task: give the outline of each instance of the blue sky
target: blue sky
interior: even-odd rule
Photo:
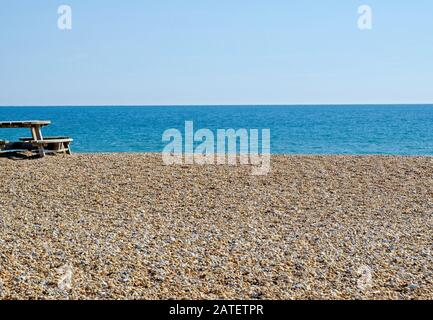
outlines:
[[[293,0],[171,0],[161,1],[131,0],[124,1],[112,0],[1,0],[0,5],[0,105],[119,105],[226,104],[320,104],[347,103],[433,103],[433,0],[406,1],[398,0]],[[358,6],[369,4],[373,10],[373,30],[361,31],[357,28]],[[72,31],[62,31],[57,28],[57,7],[65,3],[72,7]]]

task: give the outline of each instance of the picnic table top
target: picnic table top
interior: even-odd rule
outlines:
[[[51,124],[51,121],[39,120],[27,120],[25,121],[0,121],[0,128],[29,128],[37,126],[46,126]]]

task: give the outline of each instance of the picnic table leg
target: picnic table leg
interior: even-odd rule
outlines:
[[[71,155],[72,154],[71,145],[70,147],[70,142],[66,143],[66,150],[67,148],[66,154]]]
[[[41,127],[39,126],[33,126],[32,128],[31,126],[31,131],[33,140],[35,140],[39,141],[43,140],[43,137],[41,131]],[[46,156],[45,155],[45,151],[43,146],[38,146],[39,155],[42,157]]]

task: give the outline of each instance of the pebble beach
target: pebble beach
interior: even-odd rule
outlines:
[[[209,166],[190,165],[164,166],[160,154],[78,154],[70,156],[51,156],[40,159],[12,159],[0,156],[0,299],[433,299],[433,157],[353,156],[300,156],[272,155],[271,172],[265,176],[252,176],[250,166]]]

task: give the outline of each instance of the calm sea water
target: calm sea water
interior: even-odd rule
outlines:
[[[433,105],[403,105],[383,106],[370,105],[366,106],[237,106],[131,107],[0,107],[0,120],[52,120],[52,125],[43,129],[44,135],[67,135],[74,138],[73,148],[74,152],[157,152],[162,150],[165,145],[161,138],[164,131],[170,128],[177,128],[183,132],[185,121],[194,120],[194,129],[207,128],[214,130],[219,129],[238,128],[258,129],[271,128],[271,152],[293,154],[383,154],[406,155],[433,155]],[[29,134],[27,129],[0,129],[0,138],[13,140]]]

